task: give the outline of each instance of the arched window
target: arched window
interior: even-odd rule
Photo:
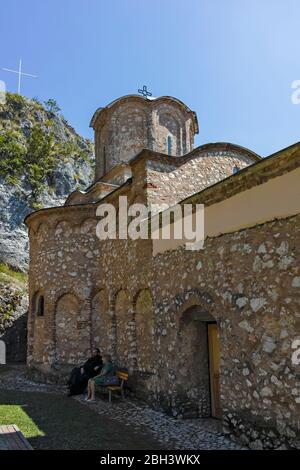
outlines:
[[[36,301],[36,308],[35,312],[37,316],[43,316],[44,314],[44,296],[42,295],[38,295]]]
[[[167,145],[168,149],[167,147],[168,154],[170,157],[172,150],[172,137],[170,136],[168,136],[167,141]]]

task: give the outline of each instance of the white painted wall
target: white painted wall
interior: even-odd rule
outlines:
[[[6,346],[4,342],[5,341],[0,340],[0,364],[6,364]]]

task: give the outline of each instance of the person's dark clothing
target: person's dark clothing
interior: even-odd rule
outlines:
[[[101,369],[102,369],[103,365],[102,357],[99,355],[89,358],[84,364],[83,367],[85,374],[87,374],[89,378],[91,378],[98,374]],[[97,371],[96,369],[95,371],[95,367],[98,367]]]
[[[102,359],[100,355],[98,355],[90,358],[85,362],[83,366],[75,367],[72,371],[68,383],[69,395],[76,395],[84,393],[87,386],[88,380],[98,374],[101,369],[103,365]],[[85,371],[81,374],[81,368]],[[94,369],[97,367],[97,370]]]

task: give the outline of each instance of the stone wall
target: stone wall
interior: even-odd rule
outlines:
[[[218,323],[221,348],[221,395],[224,423],[228,432],[235,434],[254,447],[297,446],[297,434],[299,427],[299,367],[291,363],[291,344],[299,331],[299,265],[299,248],[300,216],[273,222],[206,241],[205,249],[200,252],[190,252],[181,248],[152,258],[150,241],[128,241],[118,240],[102,242],[100,247],[92,229],[86,233],[84,227],[92,223],[91,214],[86,213],[80,215],[88,218],[88,223],[79,217],[68,236],[60,240],[55,235],[55,221],[48,216],[48,229],[44,232],[47,242],[31,243],[31,289],[44,291],[46,303],[43,332],[35,336],[33,325],[39,320],[30,317],[30,345],[43,343],[40,360],[43,370],[59,368],[61,360],[58,337],[70,353],[68,362],[77,363],[84,359],[94,344],[98,344],[103,352],[111,352],[116,362],[129,369],[139,394],[155,406],[159,406],[176,416],[207,416],[210,412],[210,395],[206,365],[208,360],[203,312],[212,316]],[[78,316],[63,326],[54,321],[59,311],[64,324],[72,311],[66,302],[65,318],[58,305],[62,295],[76,296],[78,304]],[[101,316],[101,326],[94,329],[90,326],[96,319],[96,310]],[[78,349],[72,356],[72,338],[77,338]],[[38,361],[29,353],[29,365],[39,366]],[[78,339],[79,331],[84,331],[82,340]],[[90,337],[90,349],[85,340]]]
[[[223,423],[227,432],[238,437],[253,448],[299,447],[299,366],[292,363],[292,342],[299,336],[300,316],[299,312],[300,260],[299,236],[300,230],[300,215],[265,223],[233,233],[206,239],[204,251],[188,251],[181,247],[153,257],[151,240],[113,240],[99,241],[96,236],[96,204],[88,204],[51,209],[31,215],[28,221],[30,229],[30,296],[28,365],[52,377],[63,376],[72,365],[83,361],[95,345],[100,347],[102,353],[111,353],[117,365],[130,369],[130,385],[139,397],[177,417],[206,416],[211,415],[211,401],[207,339],[207,323],[217,322],[221,353],[220,390]],[[153,170],[140,159],[134,164],[133,181],[106,198],[118,207],[118,194],[127,194],[130,201],[146,202],[153,194],[147,176],[156,177],[160,196],[177,191],[168,173],[157,167]],[[192,191],[193,162],[186,162],[188,170],[180,175],[181,179],[187,174],[186,186],[178,179],[178,198],[184,197],[185,191]],[[225,173],[236,162],[248,163],[240,157],[220,155],[209,162],[213,165],[219,161]],[[45,314],[41,317],[36,316],[34,299],[37,293],[45,297]],[[241,185],[243,179],[248,184],[261,184],[257,173],[251,167],[249,177],[231,178]],[[206,156],[197,161],[203,164],[204,179]],[[273,164],[283,173],[286,168]],[[229,181],[228,185],[235,189],[234,181]],[[263,182],[267,179],[260,169]]]
[[[208,146],[202,146],[184,156],[176,158],[147,150],[143,151],[127,165],[121,164],[117,165],[103,177],[84,192],[77,191],[71,194],[65,204],[86,204],[99,201],[117,189],[130,185],[132,188],[131,193],[135,193],[134,199],[152,204],[158,203],[172,205],[226,178],[256,162],[260,158],[240,147],[229,144],[217,144]]]
[[[128,251],[109,244],[103,250],[103,261],[109,260],[110,268],[105,283],[112,293],[121,284],[129,290],[132,306],[137,292],[147,286],[154,300],[155,308],[151,318],[154,323],[154,335],[144,333],[144,349],[149,347],[149,338],[153,338],[154,344],[152,359],[144,370],[152,373],[147,379],[145,386],[151,399],[175,415],[190,415],[195,401],[199,406],[198,415],[205,416],[209,407],[209,391],[205,374],[201,374],[201,365],[205,364],[205,340],[201,340],[202,350],[197,350],[198,341],[193,341],[193,334],[203,335],[204,324],[184,326],[184,318],[191,308],[197,306],[200,312],[208,312],[218,323],[221,346],[221,395],[224,421],[227,429],[255,447],[278,447],[284,443],[296,447],[299,428],[299,366],[291,364],[292,343],[299,333],[299,256],[299,244],[300,216],[285,220],[272,222],[236,233],[208,240],[204,251],[193,253],[180,249],[146,261],[147,243],[140,242],[140,248],[132,246],[130,267],[126,263],[122,253]],[[127,265],[122,277],[120,271],[120,258]],[[186,380],[180,366],[184,364],[189,375]],[[187,331],[184,348],[180,348],[181,338]],[[202,384],[195,382],[200,374],[202,378]],[[137,356],[138,364],[141,352]],[[114,274],[117,270],[117,280]]]
[[[254,163],[253,157],[243,155],[241,152],[219,150],[207,152],[195,149],[192,158],[183,163],[178,167],[173,168],[169,166],[167,160],[166,162],[150,160],[147,166],[147,194],[149,203],[162,203],[173,204],[184,199],[189,196],[230,176],[234,173],[235,168],[242,169]]]
[[[194,135],[198,131],[195,114],[179,101],[171,97],[162,97],[150,100],[134,95],[121,98],[108,107],[98,111],[92,121],[95,132],[96,174],[96,180],[120,162],[127,162],[143,149],[147,148],[159,152],[175,156],[186,154],[193,149]]]
[[[82,361],[90,352],[94,339],[90,332],[92,306],[89,297],[91,291],[94,287],[95,274],[93,271],[100,253],[95,233],[96,220],[90,216],[95,214],[95,208],[91,209],[87,206],[67,206],[67,209],[53,209],[49,215],[39,218],[37,226],[33,226],[30,231],[31,244],[30,249],[30,256],[31,260],[29,274],[30,297],[29,295],[30,309],[28,323],[29,336],[28,341],[28,362],[44,364],[46,369],[53,364],[72,364]],[[40,316],[35,315],[35,299],[38,294],[43,295],[45,300],[45,314]],[[74,213],[76,222],[74,224]]]

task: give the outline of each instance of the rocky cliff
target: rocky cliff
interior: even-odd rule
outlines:
[[[59,109],[54,101],[50,99],[45,105],[36,100],[30,100],[19,95],[7,94],[7,99],[5,104],[0,105],[0,261],[18,270],[26,271],[28,264],[28,244],[27,229],[23,222],[25,216],[32,211],[40,208],[61,205],[71,191],[87,187],[93,179],[94,156],[92,142],[80,137],[61,115]]]

